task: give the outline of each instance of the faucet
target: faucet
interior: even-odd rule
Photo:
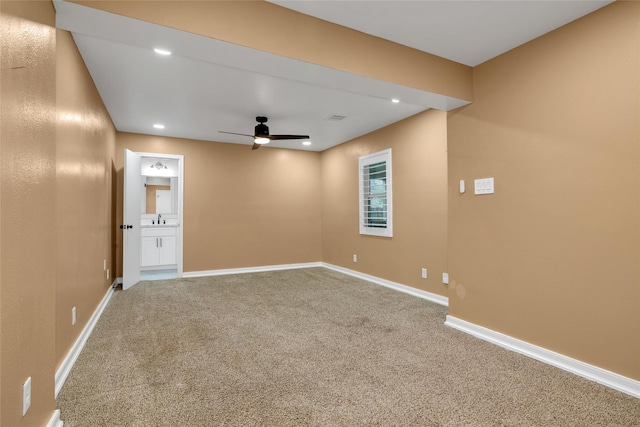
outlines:
[[[158,214],[158,219],[157,223],[158,225],[161,224],[161,214]]]

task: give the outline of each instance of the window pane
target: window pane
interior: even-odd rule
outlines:
[[[378,197],[374,198],[367,199],[367,205],[364,211],[368,213],[365,219],[366,225],[372,227],[386,227],[387,220],[386,215],[387,210],[386,201],[386,197]]]
[[[365,213],[364,218],[365,226],[370,227],[385,228],[387,223],[386,180],[386,162],[382,161],[365,166],[364,171],[364,183],[365,181],[364,196],[365,203],[364,210]]]
[[[389,237],[393,236],[392,228],[391,185],[391,149],[361,157],[359,158],[360,174],[360,233]]]

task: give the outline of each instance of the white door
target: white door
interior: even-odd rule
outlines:
[[[171,190],[156,190],[156,213],[161,214],[169,213],[173,213],[174,209],[172,207],[172,202],[171,198],[172,194]]]
[[[132,151],[125,149],[124,162],[124,188],[123,219],[123,291],[140,282],[140,250],[141,240],[140,225],[141,213],[140,211],[142,194],[141,155]]]

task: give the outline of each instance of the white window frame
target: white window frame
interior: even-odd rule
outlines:
[[[387,237],[393,237],[392,172],[392,162],[391,149],[387,149],[364,156],[359,158],[359,230],[360,234]],[[378,196],[370,193],[370,189],[369,182],[365,174],[369,166],[381,162],[385,162],[385,177],[386,185],[384,196]],[[384,226],[376,225],[371,225],[367,202],[373,198],[386,198],[386,223]]]

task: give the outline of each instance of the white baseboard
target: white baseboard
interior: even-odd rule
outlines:
[[[240,268],[187,272],[183,273],[183,278],[187,278],[213,276],[235,274],[263,272],[271,271],[321,267],[336,271],[387,287],[443,305],[448,307],[448,298],[443,296],[428,292],[366,274],[345,268],[322,262],[314,262],[310,263],[302,263]]]
[[[507,349],[514,351],[585,378],[635,397],[640,398],[640,382],[569,357],[526,342],[483,327],[448,315],[445,322],[446,325]]]
[[[63,422],[60,418],[60,410],[55,410],[51,417],[46,425],[46,427],[63,427]]]
[[[326,263],[320,263],[323,267],[345,274],[380,285],[430,301],[444,306],[448,306],[448,298],[443,296],[411,287],[356,271]]]
[[[204,271],[184,272],[182,276],[184,278],[202,277],[235,274],[251,273],[284,270],[308,268],[317,267],[321,267],[323,263],[317,262],[307,263],[289,264],[265,266],[239,268],[212,270]]]
[[[114,286],[112,285],[94,312],[89,321],[59,367],[55,375],[55,397],[57,397],[72,368],[85,344],[112,295],[114,291]],[[114,280],[114,284],[118,281],[117,280]]]

